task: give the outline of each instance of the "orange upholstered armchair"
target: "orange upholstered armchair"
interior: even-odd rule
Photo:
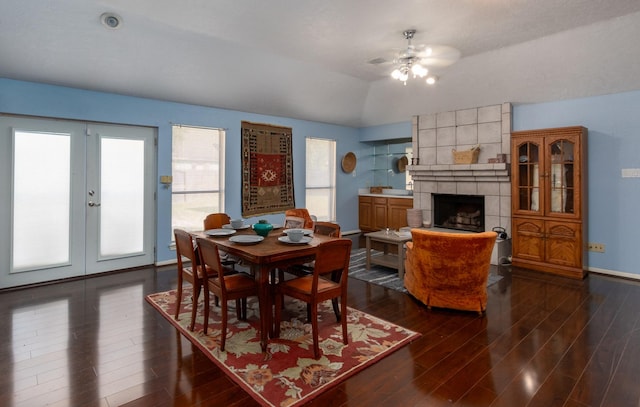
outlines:
[[[477,233],[451,233],[412,228],[412,242],[407,242],[404,284],[410,294],[428,306],[483,312],[485,311],[487,300],[486,288],[490,266],[490,260],[497,234],[493,231]]]

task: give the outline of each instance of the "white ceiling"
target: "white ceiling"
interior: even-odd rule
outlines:
[[[407,121],[412,115],[506,102],[529,103],[605,94],[640,89],[640,46],[640,0],[306,0],[3,0],[0,4],[0,77],[40,82],[136,96],[352,126],[366,126]],[[407,28],[417,28],[414,44],[445,44],[461,50],[462,58],[455,64],[436,72],[441,79],[434,88],[410,79],[406,86],[389,78],[391,64],[374,65],[367,62],[379,57],[391,62],[395,52],[407,45],[401,33]],[[101,13],[114,12],[123,17],[120,29],[110,30],[100,24]]]

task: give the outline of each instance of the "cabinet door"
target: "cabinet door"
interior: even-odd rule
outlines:
[[[364,231],[369,231],[374,230],[372,222],[373,216],[373,212],[372,197],[359,197],[359,228]]]
[[[388,227],[387,208],[387,198],[373,198],[373,229],[378,230],[384,229]]]
[[[413,199],[395,198],[388,198],[388,227],[394,230],[397,230],[403,227],[407,226],[407,210],[413,207]]]
[[[519,259],[538,262],[544,260],[545,245],[544,244],[544,221],[536,219],[528,219],[512,218],[513,239],[512,242],[513,257]]]
[[[544,175],[547,180],[545,193],[548,198],[545,203],[545,215],[566,218],[580,218],[580,175],[579,166],[574,161],[574,157],[579,157],[579,144],[576,144],[576,137],[569,135],[562,135],[555,137],[547,137],[545,147],[547,162]]]
[[[542,214],[544,207],[544,195],[540,192],[544,191],[544,148],[543,137],[529,136],[525,138],[521,137],[512,137],[512,208],[514,214],[533,215]]]
[[[581,226],[579,223],[574,223],[563,221],[547,221],[545,224],[545,256],[548,263],[564,266],[582,268],[582,263]]]

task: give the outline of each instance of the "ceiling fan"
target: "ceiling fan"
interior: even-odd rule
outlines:
[[[456,49],[452,47],[443,45],[415,45],[411,43],[416,31],[415,29],[409,29],[402,32],[407,42],[407,47],[399,51],[393,61],[394,69],[391,73],[392,78],[402,81],[405,85],[410,76],[414,78],[426,78],[427,84],[434,84],[437,78],[433,74],[429,75],[429,68],[440,68],[448,66],[456,62],[460,57],[460,52]]]

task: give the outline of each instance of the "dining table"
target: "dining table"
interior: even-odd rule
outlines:
[[[293,265],[306,263],[314,260],[318,245],[325,241],[332,240],[337,238],[321,235],[314,235],[309,229],[310,239],[306,239],[301,242],[291,242],[286,238],[282,228],[273,229],[261,242],[242,243],[234,242],[232,236],[251,235],[256,236],[255,232],[250,227],[238,230],[232,235],[211,235],[205,231],[193,233],[199,237],[204,237],[214,242],[218,249],[242,260],[242,263],[249,266],[251,271],[259,285],[259,293],[258,297],[260,313],[260,340],[262,351],[266,351],[269,337],[273,335],[273,283],[270,279],[271,271],[278,269],[286,269]]]

